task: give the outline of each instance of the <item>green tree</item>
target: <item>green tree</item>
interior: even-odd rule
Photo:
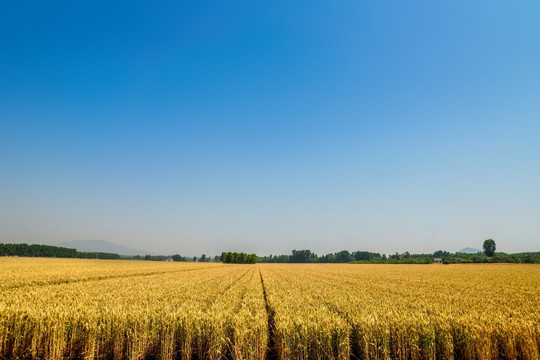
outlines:
[[[484,252],[487,257],[491,257],[494,255],[496,248],[496,244],[494,240],[492,239],[488,239],[484,241],[483,246]]]
[[[345,263],[353,260],[352,255],[347,250],[343,250],[335,254],[336,256],[336,262],[341,263]]]
[[[176,262],[182,261],[183,259],[181,255],[177,254],[176,254],[172,256],[172,260]]]
[[[249,257],[249,263],[253,264],[257,262],[257,258],[256,254],[250,254]]]

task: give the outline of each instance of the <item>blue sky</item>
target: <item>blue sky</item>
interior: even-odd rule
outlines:
[[[307,247],[321,254],[342,249],[385,252],[429,252],[440,249],[454,251],[466,246],[480,247],[485,238],[494,238],[502,251],[540,250],[540,65],[540,3],[536,1],[387,1],[159,2],[128,1],[28,2],[9,1],[0,3],[0,242],[56,243],[75,239],[102,239],[159,253],[215,254],[225,250],[240,250],[269,255]]]

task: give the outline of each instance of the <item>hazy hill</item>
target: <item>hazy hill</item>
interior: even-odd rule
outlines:
[[[475,253],[482,252],[484,251],[478,249],[467,247],[458,251],[458,253],[477,254]]]
[[[79,251],[84,252],[100,252],[115,253],[121,255],[145,255],[150,253],[120,245],[115,244],[104,240],[75,240],[71,241],[67,241],[59,243],[58,246],[70,248],[74,248]]]

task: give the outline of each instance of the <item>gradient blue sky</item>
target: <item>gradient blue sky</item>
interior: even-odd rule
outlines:
[[[56,243],[76,239],[102,239],[158,253],[216,254],[224,250],[241,250],[265,254],[288,253],[291,249],[309,248],[319,253],[348,250],[431,252],[440,249],[455,251],[466,246],[480,247],[485,238],[495,238],[499,251],[540,251],[540,1],[312,1],[162,1],[1,1],[0,9],[0,242]]]

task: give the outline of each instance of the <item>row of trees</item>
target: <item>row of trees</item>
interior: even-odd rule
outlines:
[[[0,243],[0,256],[10,256],[33,257],[46,257],[69,258],[107,259],[118,259],[121,257],[117,254],[98,252],[80,252],[75,249],[55,246],[34,244],[6,244]]]
[[[377,259],[386,259],[385,255],[381,256],[381,254],[364,251],[360,251],[350,252],[345,250],[320,256],[310,250],[292,250],[292,255],[271,255],[259,258],[259,262],[278,263],[344,263],[356,261],[369,261]]]
[[[402,264],[425,264],[432,263],[434,258],[440,258],[445,263],[476,263],[499,262],[522,263],[540,263],[540,252],[517,253],[511,254],[496,252],[496,245],[494,240],[488,239],[483,242],[484,252],[472,254],[456,253],[440,250],[436,251],[432,254],[412,254],[408,252],[388,255],[365,251],[356,251],[350,252],[345,250],[320,256],[310,250],[292,250],[291,255],[273,255],[258,257],[254,254],[249,254],[241,252],[223,252],[221,256],[208,257],[204,254],[199,257],[188,258],[177,254],[171,256],[157,255],[133,256],[137,260],[162,261],[171,259],[175,261],[197,261],[201,262],[220,261],[227,263],[254,263],[258,262],[277,263],[379,263]],[[0,243],[0,256],[45,257],[72,258],[105,259],[120,259],[118,254],[98,252],[80,252],[75,249],[48,245],[26,244],[6,244]]]
[[[165,261],[171,257],[164,255],[147,255],[143,256],[139,255],[134,255],[133,258],[134,260],[138,260],[157,261]],[[180,261],[188,261],[186,260],[177,260]]]
[[[198,259],[194,255],[193,260],[193,261],[206,262],[210,262],[215,261],[213,262],[218,262],[220,261],[220,257],[216,255],[214,256],[213,261],[211,256],[207,256],[206,254],[202,254]]]
[[[137,255],[133,256],[134,261],[135,260],[160,261],[165,261],[170,259],[175,262],[186,262],[190,261],[197,262],[211,262],[213,257],[208,257],[204,254],[197,258],[196,256],[192,257],[193,258],[181,256],[180,254],[176,254],[171,256],[161,255],[144,255],[146,256]],[[212,260],[216,262],[219,261],[219,257],[216,255]]]
[[[361,263],[384,264],[428,264],[433,263],[433,257],[441,257],[448,263],[458,255],[445,251],[438,251],[433,254],[412,254],[408,252],[400,253],[389,255],[365,251],[356,251],[350,252],[345,250],[320,256],[309,250],[293,250],[291,255],[272,255],[259,258],[259,262],[274,263]]]
[[[504,261],[511,263],[533,263],[540,264],[540,252],[526,252],[522,253],[516,253],[512,254],[500,253],[496,253],[496,259],[504,259]]]
[[[256,263],[258,259],[256,255],[254,254],[249,254],[241,252],[240,253],[234,252],[223,252],[221,256],[221,261],[224,263],[248,264],[252,264]]]
[[[469,254],[457,253],[453,254],[446,251],[439,250],[434,253],[434,256],[442,259],[444,263],[453,263],[457,262],[464,263],[483,263],[498,262],[521,263],[540,263],[540,253],[538,252],[521,253],[509,254],[500,252],[496,252],[496,242],[492,239],[488,239],[483,242],[483,252],[479,252],[474,254]]]
[[[120,255],[118,254],[113,253],[97,252],[78,252],[77,250],[77,258],[94,259],[120,259]]]
[[[372,263],[403,264],[428,264],[433,263],[433,258],[438,258],[442,259],[443,263],[479,263],[500,262],[523,263],[540,263],[540,253],[536,252],[511,254],[501,253],[496,253],[496,242],[492,239],[486,239],[483,244],[484,253],[480,252],[474,254],[462,253],[452,253],[447,251],[441,250],[436,251],[432,254],[412,254],[407,252],[388,255],[364,251],[358,251],[350,252],[345,250],[320,256],[309,250],[293,250],[290,255],[265,256],[259,258],[259,262],[280,263]]]

